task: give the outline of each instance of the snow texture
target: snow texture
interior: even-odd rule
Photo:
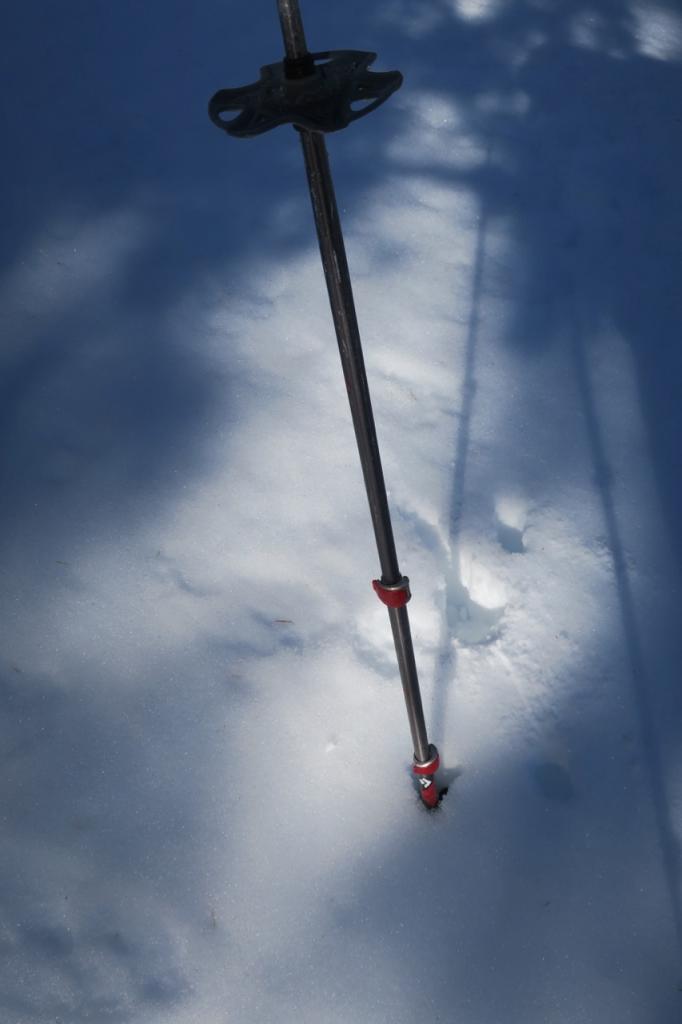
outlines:
[[[0,1020],[5,1024],[349,1024],[677,1024],[682,1017],[682,756],[680,752],[681,415],[682,13],[675,0],[377,0],[303,5],[310,47],[377,49],[380,69],[401,68],[406,84],[383,109],[329,140],[402,568],[412,579],[410,611],[427,717],[451,790],[436,815],[423,811],[409,779],[410,742],[386,613],[368,585],[378,570],[296,136],[289,128],[239,143],[210,125],[205,104],[215,89],[249,82],[282,51],[274,2],[62,4],[28,0],[5,13],[0,311],[2,478]]]

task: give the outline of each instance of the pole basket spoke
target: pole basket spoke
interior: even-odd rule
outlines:
[[[290,124],[309,131],[328,133],[340,130],[376,109],[402,84],[402,76],[398,71],[376,73],[368,70],[378,55],[371,52],[342,50],[321,52],[262,66],[259,80],[242,88],[219,90],[209,102],[209,115],[213,123],[235,137],[252,137],[284,124]]]

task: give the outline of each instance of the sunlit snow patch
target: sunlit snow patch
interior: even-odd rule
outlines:
[[[595,51],[606,50],[613,55],[610,47],[605,46],[604,42],[608,37],[608,22],[603,16],[593,11],[580,10],[573,18],[570,24],[570,34],[572,42],[579,48]]]
[[[473,22],[489,21],[498,16],[508,4],[508,0],[450,0],[451,6],[456,16],[463,20]]]
[[[420,39],[432,32],[443,21],[444,12],[434,6],[426,6],[422,4],[415,4],[409,0],[393,0],[381,9],[377,15],[378,20],[384,23],[399,27],[409,38]]]
[[[65,211],[56,216],[33,237],[13,267],[0,282],[0,302],[9,315],[23,317],[22,324],[28,319],[31,325],[44,316],[53,317],[62,313],[83,296],[91,295],[94,288],[110,285],[117,275],[125,271],[129,258],[149,239],[149,226],[145,218],[135,209],[121,207],[89,218],[81,213]],[[3,349],[4,356],[8,354],[7,343]],[[6,341],[12,345],[13,334]]]
[[[682,16],[660,6],[636,4],[631,8],[636,24],[636,35],[639,54],[659,60],[679,60],[682,56]]]
[[[463,171],[480,167],[486,160],[486,147],[477,136],[469,132],[463,110],[448,96],[436,92],[426,91],[419,93],[413,92],[397,99],[406,117],[404,131],[389,144],[388,155],[393,161],[410,166],[445,166]]]
[[[477,558],[471,551],[464,549],[459,556],[459,579],[450,581],[449,624],[453,637],[463,646],[491,643],[499,634],[499,624],[504,612],[507,597],[504,586]]]

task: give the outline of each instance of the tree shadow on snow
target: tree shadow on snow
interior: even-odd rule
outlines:
[[[677,180],[682,148],[677,100],[682,90],[682,66],[677,58],[651,54],[638,43],[636,14],[619,4],[593,6],[570,0],[549,5],[511,1],[505,4],[472,6],[431,4],[432,23],[416,21],[410,4],[388,5],[385,23],[404,28],[421,90],[451,97],[458,105],[466,133],[484,144],[496,157],[473,168],[448,171],[428,158],[414,164],[434,178],[470,190],[479,199],[482,225],[498,221],[509,226],[514,262],[505,285],[515,313],[505,338],[510,347],[526,359],[529,378],[545,347],[563,345],[574,371],[580,398],[579,414],[588,442],[612,560],[624,638],[667,885],[678,942],[682,942],[679,851],[671,821],[670,800],[660,750],[660,707],[679,708],[677,695],[661,691],[654,673],[645,663],[631,583],[614,503],[612,479],[597,415],[600,397],[594,393],[586,368],[590,339],[605,329],[615,330],[627,343],[632,355],[649,455],[676,565],[682,567],[679,525],[682,501],[678,395],[682,356],[676,340],[682,321],[682,294],[677,283],[679,239],[682,233],[682,204]],[[465,424],[459,427],[450,531],[456,547],[466,477],[480,297],[480,253],[474,257],[472,310],[464,366],[462,408],[468,410]],[[435,686],[435,708],[444,715],[445,691],[456,670],[448,634]],[[557,454],[551,473],[559,479],[573,457],[569,450]]]
[[[7,218],[2,247],[8,293],[15,296],[6,334],[23,342],[6,348],[1,417],[5,437],[3,531],[16,582],[24,551],[37,580],[45,560],[61,560],[87,536],[106,540],[122,535],[135,518],[161,512],[202,469],[207,427],[216,404],[230,403],[239,370],[231,365],[220,380],[177,337],[192,330],[192,295],[214,272],[249,265],[262,245],[283,259],[312,242],[300,154],[292,138],[242,143],[226,139],[209,124],[204,107],[213,90],[254,80],[258,66],[282,52],[272,4],[260,4],[248,13],[210,4],[200,12],[178,3],[159,11],[130,4],[68,16],[46,3],[12,11],[6,108],[11,157],[1,171]],[[682,217],[677,180],[681,148],[676,102],[682,83],[681,65],[637,53],[632,20],[619,3],[602,4],[597,16],[582,3],[535,4],[509,0],[494,17],[476,21],[454,17],[451,5],[432,3],[433,25],[404,32],[406,5],[386,5],[380,28],[388,43],[382,67],[399,66],[416,88],[451,94],[464,108],[471,132],[499,147],[505,159],[469,171],[424,167],[449,185],[472,189],[488,219],[510,218],[520,272],[515,281],[517,319],[507,340],[533,366],[536,344],[556,344],[572,308],[578,308],[582,325],[613,324],[631,347],[660,497],[680,561],[681,488],[676,403],[682,302],[675,274]],[[185,937],[208,920],[205,889],[191,881],[206,833],[206,782],[172,774],[157,788],[169,742],[186,736],[187,715],[196,714],[185,767],[211,743],[230,743],[213,731],[211,700],[197,712],[189,697],[163,712],[166,675],[191,669],[189,658],[149,670],[150,710],[133,692],[120,698],[71,696],[67,678],[21,680],[21,666],[5,667],[0,691],[6,725],[7,831],[15,838],[12,886],[2,894],[4,922],[24,921],[23,931],[1,941],[17,978],[0,998],[8,1013],[38,1022],[59,1011],[70,1020],[135,1020],[141,1005],[170,1009],[189,996],[193,982],[182,967]],[[562,956],[561,930],[593,925],[594,911],[551,921],[556,875],[546,861],[563,829],[567,848],[580,851],[574,801],[559,768],[540,763],[522,776],[512,767],[513,793],[504,792],[505,764],[496,765],[497,781],[477,791],[482,858],[465,886],[448,884],[457,861],[455,805],[427,827],[429,839],[392,843],[385,870],[368,873],[360,903],[368,907],[364,925],[345,927],[340,954],[356,939],[387,948],[396,975],[417,978],[415,1005],[429,1019],[429,991],[460,1002],[463,1018],[488,1000],[489,977],[505,973],[494,996],[496,1015],[529,1014],[534,997],[519,979],[527,962],[516,940],[522,931],[539,956],[543,943]],[[386,169],[374,156],[400,128],[401,115],[389,108],[368,127],[359,125],[347,147],[331,144],[342,206],[352,204]],[[630,649],[639,700],[671,897],[678,891],[679,871],[639,653]],[[94,263],[132,209],[139,238],[110,266],[81,282],[69,278],[69,261],[83,222],[101,225],[91,242]],[[333,14],[322,38],[321,13],[312,11],[312,45],[372,47],[366,4]],[[61,910],[83,885],[108,892],[102,921]],[[538,858],[538,884],[525,917],[515,895],[516,865],[530,855]],[[485,849],[487,813],[512,807],[504,850]],[[599,747],[598,723],[576,725],[578,747],[589,762]],[[637,644],[627,577],[617,573],[624,624]],[[455,474],[458,502],[465,485],[467,436],[462,432]],[[44,883],[58,858],[64,891],[46,897]],[[51,281],[52,292],[36,312],[31,281]],[[359,15],[345,39],[327,37],[328,29],[349,21],[351,9]],[[525,95],[525,113],[510,115],[499,98]],[[480,922],[476,934],[464,936],[456,924],[461,900],[463,920]],[[67,265],[45,274],[40,248]],[[554,829],[552,840],[531,849],[527,836]],[[608,531],[617,568],[624,564],[616,530]],[[639,866],[624,837],[623,873]],[[184,296],[190,313],[170,324],[163,314],[181,308]],[[476,357],[476,301],[470,331],[470,360]],[[650,1019],[671,1020],[667,993],[660,1016],[648,1005]],[[607,520],[611,498],[603,473],[600,487]],[[625,834],[620,804],[611,838]],[[601,455],[585,409],[598,471]],[[107,689],[104,668],[89,689]],[[430,954],[434,915],[440,949]],[[160,924],[150,940],[148,921],[157,914]],[[462,948],[462,964],[444,981]],[[425,844],[433,859],[423,872]],[[68,993],[56,1003],[54,985]]]

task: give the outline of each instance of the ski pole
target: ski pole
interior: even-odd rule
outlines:
[[[298,0],[276,0],[285,46],[285,60],[261,68],[259,81],[241,88],[219,90],[209,102],[209,116],[216,125],[235,137],[251,137],[283,124],[291,124],[298,130],[301,140],[319,245],[381,569],[381,577],[371,583],[378,597],[387,606],[406,706],[414,752],[412,768],[424,806],[435,809],[440,799],[435,777],[440,761],[436,747],[428,741],[407,608],[411,595],[408,580],[399,569],[349,271],[324,134],[341,129],[380,106],[403,83],[400,72],[375,73],[369,70],[377,55],[368,51],[342,51],[308,52]]]

